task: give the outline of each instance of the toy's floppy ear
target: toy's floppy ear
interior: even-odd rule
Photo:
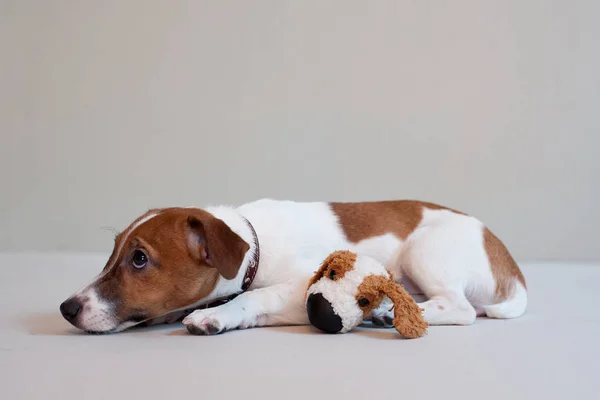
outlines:
[[[426,334],[428,326],[421,313],[422,309],[418,306],[414,300],[405,290],[401,285],[395,283],[393,279],[382,276],[371,275],[365,278],[365,279],[359,288],[359,292],[367,293],[377,291],[381,294],[385,295],[391,299],[394,305],[394,325],[397,331],[405,338],[415,338],[420,337]]]
[[[324,276],[325,271],[331,266],[334,267],[334,263],[337,275],[341,275],[342,270],[351,269],[356,259],[356,254],[346,250],[339,250],[334,252],[327,256],[313,276],[309,281],[308,288],[311,286]]]
[[[415,338],[423,336],[427,331],[428,324],[424,319],[422,315],[422,309],[417,305],[415,301],[405,290],[402,286],[397,284],[390,279],[387,284],[383,286],[383,291],[392,301],[394,305],[394,325],[397,331],[406,338]]]

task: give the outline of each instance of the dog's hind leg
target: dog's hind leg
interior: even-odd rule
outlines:
[[[477,313],[467,296],[471,299],[487,298],[494,291],[494,287],[485,252],[482,245],[481,224],[473,219],[462,219],[448,215],[449,221],[434,221],[413,233],[406,242],[401,260],[402,271],[421,289],[428,300],[417,304],[423,309],[424,319],[431,325],[470,325],[475,322]]]

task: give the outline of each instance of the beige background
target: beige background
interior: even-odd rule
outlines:
[[[109,251],[113,240],[105,225],[120,229],[148,207],[228,202],[235,204],[261,197],[303,200],[362,200],[415,197],[455,207],[480,217],[508,244],[518,259],[600,259],[598,242],[600,149],[600,1],[460,1],[450,2],[388,1],[60,1],[0,0],[0,250]]]

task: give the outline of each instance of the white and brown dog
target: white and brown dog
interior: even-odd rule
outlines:
[[[116,332],[144,322],[176,318],[188,310],[197,309],[182,320],[193,334],[215,334],[233,329],[278,325],[303,325],[309,323],[304,299],[309,279],[328,255],[337,250],[347,249],[373,258],[381,263],[396,277],[402,276],[403,283],[412,295],[423,294],[427,300],[419,304],[429,325],[470,325],[480,315],[496,318],[520,317],[526,310],[527,295],[524,277],[503,243],[477,219],[460,212],[433,204],[416,201],[391,201],[352,203],[298,202],[263,199],[237,207],[185,208],[153,209],[141,216],[116,237],[114,249],[104,269],[91,283],[74,294],[60,306],[61,314],[75,327],[90,332]],[[391,325],[393,318],[389,305],[383,304],[371,312],[368,318],[378,325]]]

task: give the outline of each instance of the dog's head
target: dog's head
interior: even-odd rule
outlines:
[[[405,337],[410,338],[422,336],[426,331],[427,325],[421,314],[421,310],[413,299],[400,285],[396,284],[390,273],[378,261],[366,256],[361,256],[349,251],[336,251],[326,258],[310,281],[307,291],[306,304],[309,320],[313,326],[327,333],[345,333],[357,327],[364,319],[367,313],[378,307],[387,295],[394,304],[394,325],[397,331]]]
[[[141,216],[116,237],[112,253],[102,272],[88,285],[71,296],[61,304],[60,310],[65,319],[77,328],[90,332],[115,332],[125,329],[142,321],[149,320],[196,303],[209,295],[215,288],[220,278],[231,279],[237,276],[239,269],[250,246],[224,222],[206,211],[189,208],[154,209]]]

